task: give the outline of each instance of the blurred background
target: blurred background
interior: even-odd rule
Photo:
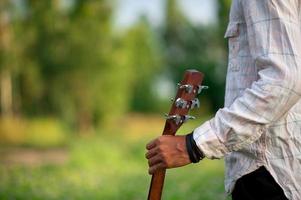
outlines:
[[[204,84],[211,88],[200,95],[201,108],[191,113],[199,118],[182,126],[179,135],[190,132],[204,121],[210,119],[218,108],[223,107],[225,81],[227,58],[227,42],[223,37],[228,19],[230,0],[55,0],[0,0],[0,199],[126,199],[131,200],[146,199],[150,180],[147,162],[144,158],[146,142],[161,134],[165,121],[162,114],[169,112],[170,100],[176,93],[176,83],[180,81],[185,70],[193,68],[203,72],[205,76]],[[219,161],[204,161],[197,165],[192,165],[179,169],[168,170],[163,198],[172,200],[189,199],[216,200],[225,198],[223,186],[223,160]]]

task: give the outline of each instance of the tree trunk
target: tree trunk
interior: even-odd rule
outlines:
[[[0,90],[1,98],[1,113],[3,117],[8,117],[12,116],[13,111],[12,106],[13,105],[12,98],[12,83],[11,74],[9,70],[6,69],[2,71],[0,77],[0,84],[1,92]]]
[[[86,136],[92,134],[94,132],[92,118],[91,114],[88,112],[82,111],[78,116],[78,129],[81,136]]]
[[[10,2],[1,0],[0,7],[0,45],[2,56],[1,54],[2,59],[0,63],[1,70],[0,73],[0,90],[1,115],[5,117],[7,117],[12,116],[13,112],[13,107],[12,109],[13,104],[12,99],[12,83],[11,72],[9,68],[7,60],[7,56],[9,51],[11,47],[11,33],[9,25],[10,23],[10,16],[8,11],[9,3]]]

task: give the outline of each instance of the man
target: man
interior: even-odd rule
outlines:
[[[149,163],[149,173],[153,174],[158,169],[179,167],[194,162],[198,162],[204,156],[210,159],[220,158],[224,157],[226,169],[225,186],[227,192],[231,193],[234,200],[286,199],[301,200],[301,64],[301,0],[233,0],[230,15],[230,21],[225,36],[229,41],[229,61],[226,86],[225,107],[217,112],[214,118],[206,122],[187,136],[162,136],[154,140],[147,145],[146,157]],[[194,147],[198,147],[196,151]]]

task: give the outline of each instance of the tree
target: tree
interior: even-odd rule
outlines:
[[[161,51],[160,47],[158,43],[158,39],[155,34],[153,30],[145,17],[141,17],[139,22],[132,27],[122,36],[122,40],[121,45],[122,53],[120,54],[123,59],[121,65],[125,70],[130,70],[126,74],[129,76],[128,81],[131,81],[128,85],[130,94],[130,98],[131,110],[137,112],[152,112],[158,108],[156,101],[158,100],[153,91],[153,85],[154,77],[158,74],[163,63],[162,60]]]
[[[25,115],[50,115],[59,117],[70,125],[83,131],[83,132],[91,130],[97,124],[104,124],[120,116],[125,111],[124,98],[124,81],[119,82],[118,77],[122,77],[123,71],[114,64],[111,25],[111,8],[109,2],[105,0],[75,0],[68,10],[61,9],[59,1],[46,1],[28,0],[26,6],[26,15],[22,21],[20,30],[24,32],[20,38],[24,47],[22,53],[23,64],[27,68],[20,73],[20,81],[22,105],[23,111]],[[34,90],[28,90],[29,87]]]
[[[165,43],[166,58],[168,70],[172,75],[175,82],[181,80],[182,75],[185,70],[191,68],[195,68],[205,73],[205,84],[209,85],[211,89],[207,93],[214,110],[216,110],[223,106],[224,82],[225,77],[224,48],[220,44],[221,40],[218,33],[219,28],[212,26],[196,26],[190,23],[179,10],[176,0],[168,0],[166,8],[166,19],[165,26],[162,30],[164,45]]]
[[[14,114],[16,109],[17,103],[14,93],[15,85],[15,77],[17,70],[16,55],[18,46],[15,40],[14,33],[14,26],[13,28],[14,20],[13,18],[15,13],[14,6],[11,1],[7,0],[0,1],[0,81],[1,111],[1,115],[4,117],[12,117]]]
[[[219,0],[218,7],[219,24],[220,29],[219,33],[220,31],[221,36],[224,36],[225,29],[227,26],[229,19],[229,12],[231,4],[231,0]]]

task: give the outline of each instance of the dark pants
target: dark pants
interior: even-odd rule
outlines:
[[[276,182],[270,174],[264,167],[260,167],[260,168],[253,172],[242,177],[236,182],[234,190],[232,194],[232,199],[235,200],[288,200],[285,196],[283,191],[282,189]]]

